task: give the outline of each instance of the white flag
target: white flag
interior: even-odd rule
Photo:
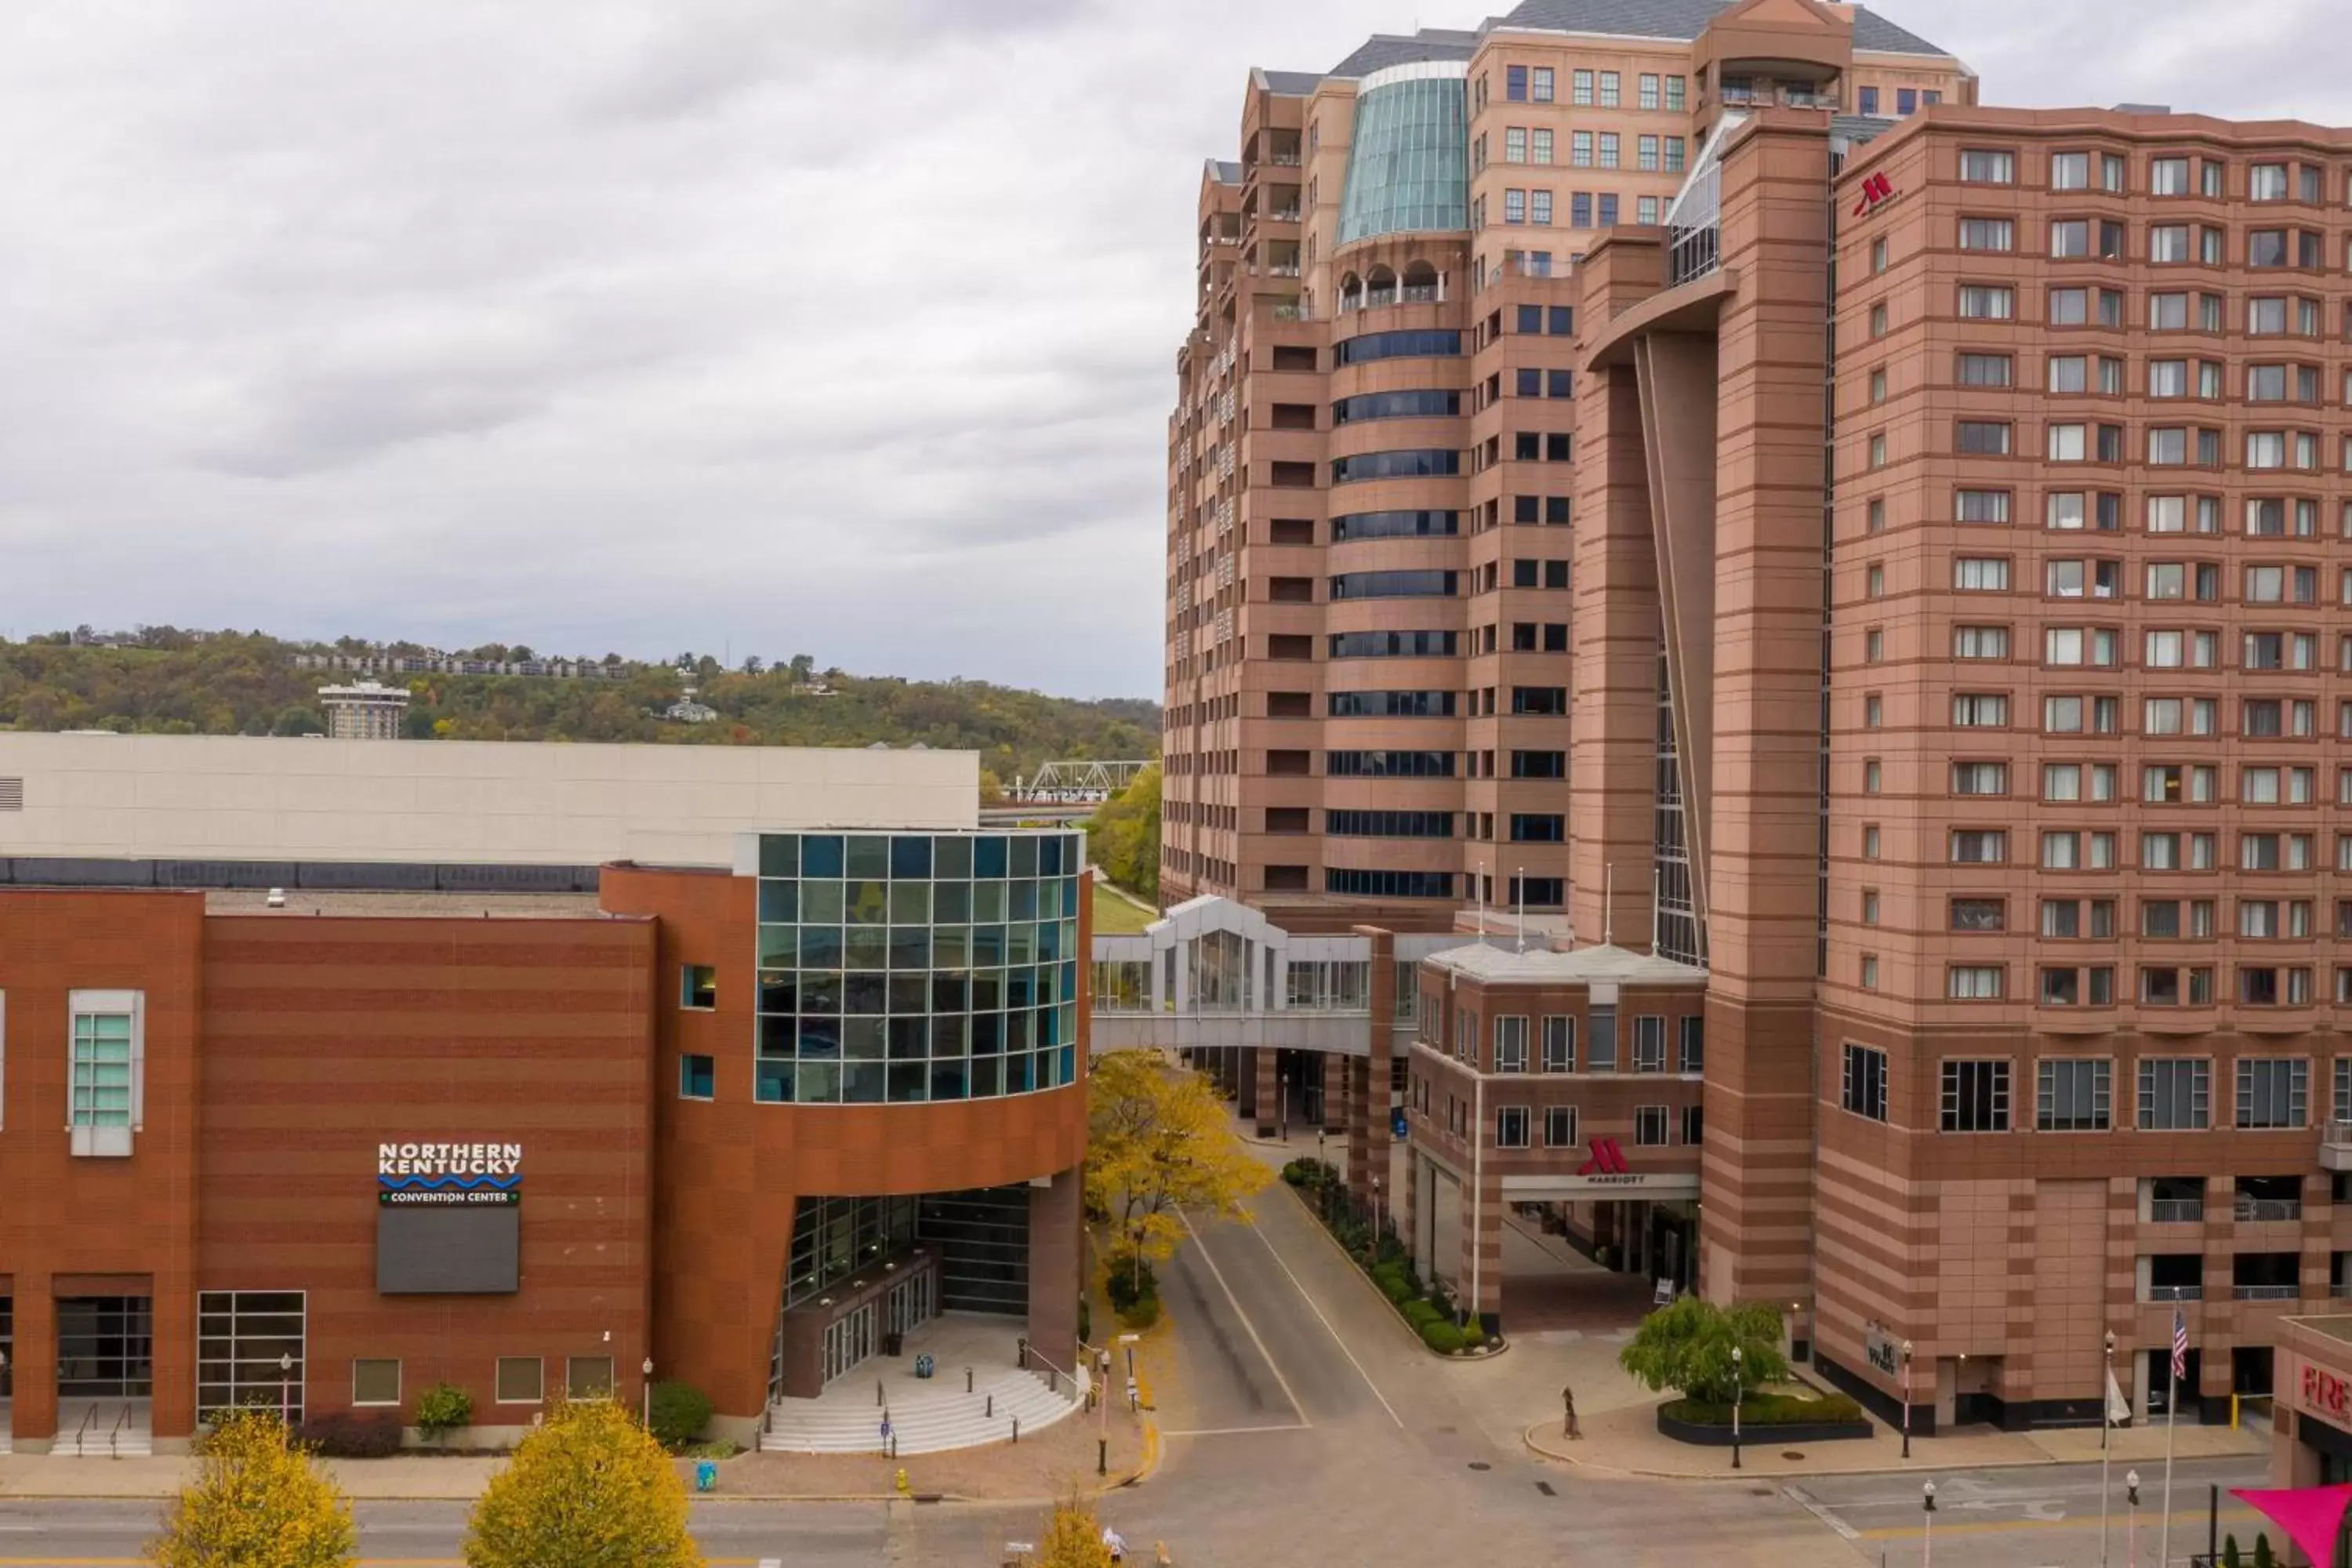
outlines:
[[[2133,1411],[2111,1369],[2106,1373],[2105,1418],[2110,1425],[2119,1426],[2128,1423]]]

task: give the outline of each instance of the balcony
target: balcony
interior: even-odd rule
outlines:
[[[2233,1218],[2240,1223],[2268,1223],[2298,1221],[2302,1215],[2302,1205],[2300,1199],[2256,1198],[2241,1195],[2234,1200]]]
[[[2232,1286],[2234,1300],[2244,1301],[2293,1301],[2299,1298],[2300,1287],[2293,1284],[2240,1284]]]
[[[2352,1170],[2352,1121],[2336,1121],[2323,1123],[2320,1131],[2319,1163],[2322,1169],[2333,1172]]]
[[[2202,1285],[2176,1285],[2154,1284],[2149,1287],[2147,1300],[2153,1302],[2179,1302],[2200,1301],[2204,1298]]]
[[[2202,1223],[2204,1215],[2204,1204],[2200,1198],[2160,1198],[2150,1201],[2150,1223],[2168,1224]]]

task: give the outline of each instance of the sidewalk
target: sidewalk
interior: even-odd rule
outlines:
[[[1872,1438],[1802,1444],[1776,1440],[1769,1427],[1752,1428],[1742,1448],[1742,1478],[1967,1469],[2096,1462],[2101,1456],[2098,1427],[2008,1432],[1974,1426],[1932,1437],[1914,1437],[1910,1459],[1901,1458],[1901,1435],[1874,1420]],[[1537,1454],[1600,1476],[1691,1479],[1730,1479],[1729,1448],[1702,1447],[1674,1441],[1656,1431],[1654,1399],[1594,1414],[1580,1406],[1582,1437],[1574,1443],[1563,1438],[1558,1416],[1527,1427],[1524,1441]],[[2222,1426],[2182,1426],[2173,1436],[2176,1459],[2204,1459],[2266,1454],[2270,1447],[2267,1434]],[[2142,1465],[2162,1462],[2166,1435],[2161,1426],[2123,1428],[2113,1433],[2115,1462]]]
[[[958,1500],[1029,1501],[1123,1486],[1147,1471],[1158,1450],[1147,1425],[1114,1408],[1105,1433],[1101,1415],[1076,1413],[1024,1441],[894,1460],[873,1455],[793,1455],[747,1453],[719,1463],[716,1498],[742,1500],[882,1500],[896,1496],[897,1472],[905,1469],[910,1492]],[[0,1499],[165,1500],[195,1474],[196,1460],[177,1456],[99,1460],[13,1454],[0,1457]],[[505,1458],[413,1455],[377,1459],[321,1461],[347,1495],[356,1500],[473,1501]],[[1097,1439],[1108,1437],[1108,1477],[1097,1477]],[[678,1460],[679,1473],[691,1488],[695,1461]]]

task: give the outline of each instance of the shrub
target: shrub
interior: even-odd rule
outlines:
[[[340,1458],[371,1458],[389,1457],[400,1451],[403,1432],[397,1416],[345,1411],[306,1417],[297,1427],[297,1439],[322,1457]]]
[[[1487,1341],[1482,1323],[1474,1319],[1462,1326],[1461,1334],[1464,1349],[1475,1349],[1483,1347]]]
[[[1756,1394],[1740,1402],[1740,1417],[1742,1427],[1817,1423],[1850,1423],[1864,1420],[1860,1405],[1854,1399],[1839,1394],[1813,1397]],[[1695,1425],[1728,1426],[1731,1421],[1728,1402],[1685,1398],[1669,1402],[1663,1409],[1669,1417]]]
[[[1402,1303],[1402,1314],[1406,1321],[1417,1332],[1428,1323],[1444,1321],[1444,1315],[1432,1303],[1424,1300],[1412,1300]]]
[[[1147,1329],[1158,1321],[1160,1310],[1156,1275],[1148,1259],[1139,1263],[1132,1252],[1113,1255],[1106,1279],[1106,1293],[1122,1322],[1131,1329]]]
[[[1282,1179],[1290,1185],[1310,1191],[1321,1189],[1337,1184],[1339,1178],[1337,1169],[1327,1163],[1302,1157],[1286,1163],[1281,1172]]]
[[[1383,1292],[1391,1302],[1400,1306],[1414,1298],[1414,1292],[1411,1285],[1401,1277],[1392,1275],[1383,1279],[1381,1282]]]
[[[436,1440],[472,1424],[473,1402],[470,1394],[462,1388],[445,1382],[429,1386],[418,1396],[414,1423],[428,1438]]]
[[[1449,1321],[1441,1320],[1423,1324],[1420,1331],[1423,1342],[1430,1348],[1442,1353],[1451,1354],[1461,1350],[1464,1342],[1462,1331]]]
[[[2253,1560],[2254,1568],[2274,1568],[2275,1560],[2266,1532],[2258,1532],[2254,1544]]]
[[[709,1398],[691,1385],[678,1382],[664,1382],[655,1384],[650,1394],[650,1415],[652,1434],[666,1446],[676,1447],[697,1440],[710,1419],[712,1405]]]

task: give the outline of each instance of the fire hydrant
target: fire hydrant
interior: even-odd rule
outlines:
[[[910,1495],[910,1485],[907,1470],[902,1468],[896,1470],[896,1489],[902,1496]]]

